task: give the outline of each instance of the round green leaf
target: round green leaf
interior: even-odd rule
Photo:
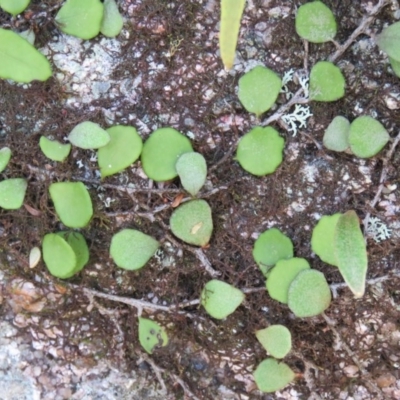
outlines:
[[[280,260],[285,259],[289,259],[293,257],[293,245],[290,239],[276,228],[271,228],[260,235],[255,242],[254,245],[252,254],[255,261],[258,265],[264,276],[268,276],[271,268]]]
[[[0,7],[7,12],[15,16],[16,15],[22,13],[28,6],[30,2],[30,0],[0,0]]]
[[[59,235],[51,233],[44,236],[42,247],[44,261],[50,273],[54,276],[63,279],[71,278],[75,273],[76,265],[76,256],[71,246]]]
[[[337,31],[337,25],[333,13],[326,5],[319,1],[314,1],[301,5],[299,8],[295,20],[295,26],[297,34],[302,38],[313,43],[323,43],[333,39]]]
[[[207,167],[206,162],[204,158],[201,154],[194,152],[189,152],[181,155],[178,159],[176,166],[176,170],[178,174],[181,181],[182,185],[188,193],[189,192],[193,197],[197,194],[204,184],[206,180],[207,172]]]
[[[256,384],[258,388],[261,392],[267,393],[271,393],[282,389],[288,385],[295,377],[294,373],[289,366],[272,358],[267,358],[259,364],[253,374]]]
[[[180,239],[187,243],[203,247],[209,242],[213,229],[213,223],[212,219],[211,208],[205,200],[193,200],[179,206],[172,214],[170,220],[170,227],[173,234]]]
[[[380,49],[387,53],[389,57],[399,62],[400,62],[400,21],[385,28],[377,38],[377,42]]]
[[[350,122],[344,117],[340,116],[336,116],[329,125],[324,134],[323,141],[324,146],[330,150],[335,151],[341,152],[346,150],[349,146],[349,140]]]
[[[104,0],[104,13],[102,22],[101,27],[101,33],[105,36],[110,37],[114,37],[118,35],[121,31],[123,26],[123,20],[121,15],[119,12],[118,7],[115,0]]]
[[[292,346],[291,335],[290,331],[286,327],[282,325],[276,324],[278,325],[272,325],[264,329],[256,331],[256,336],[258,340],[270,355],[276,358],[284,358],[290,351]]]
[[[120,172],[136,161],[139,157],[143,146],[142,140],[135,128],[128,126],[114,126],[106,130],[109,135],[110,139],[109,143],[98,149],[98,162],[100,169],[102,178]]]
[[[288,293],[288,305],[290,309],[296,316],[300,318],[316,316],[320,314],[329,307],[331,300],[331,294],[329,286],[324,276],[321,272],[311,269],[305,269],[297,275],[290,285]]]
[[[237,150],[236,158],[242,167],[244,169],[250,173],[257,176],[262,176],[273,173],[281,163],[283,158],[283,150],[285,142],[283,138],[279,136],[278,132],[274,129],[270,127],[263,128],[261,127],[255,127],[250,132],[243,136],[239,142]]]
[[[365,285],[368,263],[367,253],[365,240],[361,231],[358,217],[355,211],[351,210],[341,215],[336,225],[334,239],[334,251],[338,267],[345,281],[354,295],[358,298],[362,297],[365,291]]]
[[[62,162],[68,157],[71,148],[71,144],[63,144],[55,140],[53,141],[43,136],[41,136],[39,143],[40,148],[45,156],[54,161],[58,161]]]
[[[58,182],[50,185],[49,190],[51,198],[54,204],[57,215],[65,226],[72,228],[83,228],[88,224],[93,214],[92,203],[88,191],[82,182]]]
[[[67,0],[56,15],[56,21],[63,32],[83,39],[91,39],[98,35],[100,31],[103,15],[103,5],[100,0]]]
[[[75,254],[76,260],[76,264],[74,270],[74,274],[75,274],[82,270],[89,260],[89,250],[86,241],[84,237],[81,233],[77,232],[67,232],[62,232],[56,233],[65,240],[71,247]]]
[[[8,164],[10,160],[11,156],[11,150],[7,147],[5,147],[0,149],[0,173],[4,171]]]
[[[345,79],[340,69],[332,63],[325,61],[320,61],[313,66],[310,73],[310,99],[317,101],[328,102],[335,101],[343,97],[345,93]]]
[[[1,208],[10,210],[15,209],[19,209],[22,205],[24,200],[25,194],[27,187],[27,181],[22,178],[12,178],[0,182],[0,206]]]
[[[380,152],[387,143],[390,137],[384,126],[380,122],[369,116],[360,116],[353,121],[350,126],[349,141],[351,151],[357,156],[361,158],[368,158],[373,156]]]
[[[392,68],[395,74],[400,78],[400,61],[398,61],[394,59],[389,57],[389,60]]]
[[[28,83],[34,80],[44,81],[48,79],[52,73],[49,61],[27,41],[14,32],[0,28],[0,52],[1,56],[0,69],[0,78],[11,79],[17,82]]]
[[[209,315],[216,319],[223,319],[234,312],[244,299],[245,296],[243,292],[227,283],[219,280],[210,280],[204,287],[201,294],[201,303]]]
[[[84,149],[96,149],[104,146],[108,144],[110,140],[110,135],[103,129],[97,124],[89,121],[84,121],[76,126],[69,134],[68,139],[74,146]]]
[[[138,320],[139,341],[140,343],[147,353],[152,354],[155,348],[162,346],[166,346],[168,343],[168,337],[166,333],[164,328],[159,325],[159,324],[152,320],[139,317]]]
[[[176,170],[176,164],[179,157],[183,154],[194,151],[188,138],[172,128],[160,128],[152,133],[144,144],[141,156],[142,166],[144,171],[149,178],[158,181],[166,181],[175,178],[178,174]]]
[[[276,265],[272,269],[268,278],[266,282],[266,287],[270,296],[274,299],[282,303],[287,304],[288,302],[288,294],[289,286],[300,271],[311,268],[309,264],[306,259],[300,258],[292,258],[287,260],[279,260]]]
[[[331,265],[337,266],[337,262],[334,250],[334,238],[336,225],[338,221],[342,214],[341,213],[337,213],[330,216],[323,216],[318,222],[314,229],[312,234],[311,243],[312,251],[320,257],[322,261]]]
[[[113,236],[111,241],[110,250],[110,254],[117,266],[127,270],[137,270],[143,267],[155,253],[159,246],[159,242],[148,235],[136,230],[130,229],[124,229]]]
[[[279,76],[274,71],[262,66],[257,66],[239,79],[239,87],[238,96],[245,109],[250,112],[255,113],[257,117],[271,108],[275,102],[280,92],[282,86],[282,82]]]

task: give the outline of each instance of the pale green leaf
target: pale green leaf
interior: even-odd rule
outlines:
[[[138,159],[142,150],[143,145],[142,140],[135,128],[128,126],[123,126],[119,125],[107,129],[107,133],[109,134],[110,140],[108,144],[98,149],[98,162],[100,169],[102,178],[106,177],[124,170]]]
[[[63,279],[71,278],[75,273],[76,263],[76,256],[71,246],[59,235],[51,233],[45,235],[42,243],[43,257],[45,263],[50,273],[54,276]]]
[[[272,358],[267,358],[259,364],[253,374],[256,384],[258,388],[261,392],[267,393],[271,393],[284,388],[296,377],[294,373],[287,364],[278,361]]]
[[[398,61],[394,59],[389,57],[389,60],[392,68],[395,74],[400,78],[400,61]]]
[[[333,13],[326,5],[319,1],[314,1],[301,5],[299,8],[295,20],[295,26],[297,34],[302,38],[313,43],[323,43],[333,39],[335,37],[337,30],[337,25]]]
[[[155,253],[159,246],[159,242],[148,235],[136,230],[130,229],[124,229],[112,237],[110,248],[110,254],[117,266],[127,270],[137,270],[143,267]]]
[[[195,152],[191,152],[180,155],[176,164],[176,169],[182,184],[186,191],[190,193],[193,196],[197,196],[196,195],[205,183],[207,174],[207,167],[206,162],[204,158],[201,154]]]
[[[256,336],[258,340],[267,352],[272,356],[276,358],[284,358],[290,351],[292,346],[291,333],[285,326],[277,324],[278,325],[272,325],[264,329],[256,331]]]
[[[380,49],[387,53],[390,57],[396,61],[400,62],[400,21],[392,24],[385,28],[377,38],[377,42]]]
[[[144,144],[141,156],[142,166],[144,171],[149,178],[158,181],[165,181],[173,179],[177,176],[176,165],[178,158],[185,153],[194,151],[188,138],[172,128],[160,128],[151,134]]]
[[[14,32],[0,28],[0,52],[1,56],[0,69],[0,78],[9,79],[23,83],[28,83],[34,80],[45,81],[52,75],[50,64],[46,58],[27,41]]]
[[[35,247],[32,248],[29,255],[29,268],[35,268],[38,264],[41,258],[41,252],[40,248],[35,246]]]
[[[201,294],[201,303],[209,315],[216,319],[223,319],[232,314],[243,301],[245,297],[243,292],[229,284],[219,280],[210,280],[204,287]]]
[[[33,29],[27,29],[27,30],[19,32],[18,31],[19,36],[26,40],[27,41],[32,45],[34,45],[35,39],[36,38],[35,33]]]
[[[242,137],[239,142],[236,155],[236,160],[240,163],[241,167],[250,173],[257,176],[262,176],[273,173],[281,163],[283,158],[283,152],[285,141],[273,127],[256,127]]]
[[[108,144],[110,140],[110,135],[103,129],[97,124],[90,121],[84,121],[75,126],[68,136],[68,140],[75,146],[84,149],[97,149],[104,146]]]
[[[293,245],[290,239],[276,228],[272,228],[260,234],[254,244],[252,255],[258,265],[264,276],[268,276],[271,268],[280,260],[285,259],[289,259],[293,257]]]
[[[172,214],[170,218],[170,225],[172,233],[177,237],[187,243],[202,247],[208,244],[213,230],[213,224],[211,212],[211,208],[205,200],[193,200],[179,206]]]
[[[337,213],[330,216],[324,216],[320,219],[315,227],[314,227],[312,235],[311,242],[312,251],[320,257],[322,261],[331,265],[337,266],[337,262],[334,249],[334,240],[335,230],[337,222],[342,214],[341,213]]]
[[[61,236],[71,247],[75,254],[76,258],[76,264],[74,270],[74,274],[75,274],[82,270],[89,260],[89,249],[87,245],[86,240],[82,234],[78,232],[67,232],[58,232],[57,235]]]
[[[27,181],[22,178],[12,178],[0,182],[0,207],[9,210],[18,209],[22,206],[24,199],[27,187]]]
[[[65,160],[68,156],[70,152],[71,148],[71,144],[63,144],[56,140],[52,141],[44,136],[41,136],[39,143],[40,148],[46,157],[52,160],[61,162]]]
[[[257,66],[240,78],[238,83],[239,87],[238,96],[245,109],[250,112],[255,113],[257,117],[271,108],[275,102],[280,92],[282,86],[282,82],[279,76],[273,71],[268,68],[261,66]]]
[[[331,300],[331,291],[325,277],[321,272],[311,269],[306,269],[300,272],[299,272],[290,285],[288,293],[288,305],[291,311],[299,318],[310,317],[319,315],[329,307]]]
[[[236,47],[240,28],[240,23],[245,5],[245,0],[221,0],[221,11],[220,30],[219,41],[221,57],[224,65],[227,70],[231,69],[234,63]]]
[[[67,0],[57,14],[55,19],[58,24],[60,29],[65,33],[84,39],[91,39],[98,35],[100,31],[103,15],[103,5],[100,0]]]
[[[297,257],[286,260],[279,260],[276,264],[272,269],[270,273],[266,282],[266,287],[271,298],[285,304],[289,303],[288,302],[288,293],[290,285],[294,279],[302,270],[309,269],[310,267],[309,263],[303,258],[295,258]]]
[[[168,337],[166,332],[164,328],[154,321],[146,318],[139,317],[138,320],[139,341],[140,343],[147,353],[152,354],[154,350],[158,347],[162,347],[168,345]]]
[[[91,200],[88,191],[82,182],[58,182],[50,185],[49,189],[50,195],[55,207],[56,212],[62,223],[66,226],[72,228],[83,228],[88,224],[93,214],[93,209]]]
[[[0,7],[5,11],[15,16],[16,15],[22,13],[28,6],[30,2],[30,0],[0,0]]]
[[[381,151],[390,139],[390,137],[384,126],[380,122],[369,116],[359,116],[350,124],[349,142],[351,151],[357,156],[361,158],[367,158],[372,157]]]
[[[10,148],[6,147],[0,149],[0,173],[4,171],[8,164],[10,160],[12,152],[11,152]]]
[[[329,125],[326,130],[323,137],[323,142],[324,146],[330,150],[340,152],[345,151],[349,146],[349,142],[350,122],[344,117],[340,116],[336,116]]]
[[[330,102],[335,101],[343,97],[345,93],[345,79],[340,69],[331,62],[323,61],[318,61],[312,68],[310,74],[310,86],[309,91],[311,100],[326,102]]]
[[[336,225],[334,239],[334,249],[338,267],[345,281],[354,295],[358,298],[362,297],[365,291],[365,285],[368,263],[365,240],[361,231],[358,217],[354,210],[350,210],[343,214],[339,219]]]
[[[121,31],[123,26],[123,18],[119,12],[118,7],[115,0],[104,0],[104,13],[102,22],[101,27],[101,33],[105,36],[110,37],[114,37],[118,35]]]

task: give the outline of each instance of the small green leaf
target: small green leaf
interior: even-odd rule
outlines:
[[[177,171],[182,184],[186,191],[190,193],[193,196],[197,196],[196,195],[205,183],[207,174],[207,167],[206,162],[204,158],[201,154],[194,152],[189,152],[181,155],[178,159],[176,166]]]
[[[344,117],[340,116],[336,116],[329,125],[324,134],[323,141],[324,146],[330,150],[340,152],[344,151],[349,148],[349,142],[350,122]]]
[[[34,80],[44,81],[48,79],[52,73],[49,61],[27,41],[14,32],[0,28],[0,52],[1,56],[0,69],[0,78],[9,79],[23,83],[28,83]]]
[[[208,244],[213,230],[213,224],[211,212],[211,208],[205,200],[193,200],[179,206],[172,214],[170,218],[170,225],[172,233],[177,237],[187,243],[202,247]]]
[[[121,32],[123,25],[123,20],[121,15],[119,12],[118,7],[115,0],[104,0],[104,14],[101,26],[101,32],[104,36],[109,37],[115,37]]]
[[[253,257],[263,274],[263,275],[267,277],[271,268],[280,260],[285,259],[289,259],[293,257],[293,245],[290,239],[276,228],[271,228],[260,235],[254,243],[253,252]]]
[[[365,285],[368,263],[365,240],[361,231],[358,217],[355,211],[351,210],[343,214],[339,219],[336,225],[334,240],[334,249],[338,267],[345,281],[354,295],[358,298],[362,297],[365,291]]]
[[[380,152],[390,139],[390,137],[384,126],[380,122],[369,116],[359,116],[350,124],[349,142],[351,151],[357,156],[361,158],[368,158],[373,156]]]
[[[84,121],[75,126],[68,136],[68,140],[75,146],[84,149],[97,149],[104,146],[108,144],[110,140],[110,135],[103,129],[97,124],[90,121]]]
[[[312,251],[320,257],[322,261],[331,265],[337,266],[337,262],[334,249],[334,238],[336,225],[338,221],[342,214],[341,213],[337,213],[330,216],[323,216],[318,222],[314,229],[312,234],[311,243]]]
[[[268,68],[261,66],[257,66],[243,76],[239,80],[239,87],[238,96],[245,109],[250,112],[255,113],[257,117],[271,108],[275,102],[280,92],[282,86],[282,82],[279,76],[273,71]]]
[[[13,15],[14,16],[23,12],[28,6],[30,2],[30,0],[0,0],[0,7],[5,11]]]
[[[100,0],[67,0],[56,15],[56,21],[63,32],[77,37],[83,39],[91,39],[98,35],[100,31],[103,15],[103,5]]]
[[[49,189],[50,195],[55,207],[56,212],[63,224],[68,227],[73,228],[83,228],[88,224],[93,214],[92,203],[88,191],[82,182],[58,182],[50,185]]]
[[[292,258],[287,260],[279,260],[276,264],[272,269],[268,278],[266,282],[266,287],[271,298],[285,304],[289,303],[288,302],[288,292],[290,285],[295,278],[301,270],[309,269],[310,267],[309,263],[303,258]]]
[[[272,356],[279,359],[284,358],[290,351],[292,346],[291,333],[285,326],[277,324],[278,325],[272,325],[264,329],[256,331],[256,336],[258,340],[268,353]]]
[[[160,128],[151,134],[144,144],[141,156],[142,166],[144,171],[149,178],[158,181],[165,181],[173,179],[177,176],[176,165],[178,159],[182,154],[194,151],[188,138],[172,128]]]
[[[8,147],[5,147],[0,149],[0,173],[4,171],[8,164],[10,160],[12,152],[11,151]]]
[[[394,59],[389,57],[389,60],[392,68],[395,74],[400,78],[400,61],[398,61]]]
[[[46,157],[52,160],[61,162],[65,160],[68,156],[70,152],[71,148],[71,144],[63,144],[56,140],[53,141],[43,136],[41,136],[39,143],[40,148]]]
[[[219,42],[221,57],[226,69],[229,70],[233,67],[237,42],[240,28],[240,23],[245,5],[245,0],[221,0],[221,12],[220,29]]]
[[[285,143],[284,139],[279,134],[276,130],[270,127],[263,128],[261,127],[256,127],[242,137],[239,142],[237,150],[236,158],[242,167],[244,169],[250,173],[257,176],[262,176],[273,173],[281,163],[283,158],[283,150]]]
[[[50,273],[54,276],[63,279],[71,278],[75,273],[76,265],[76,256],[71,246],[59,235],[51,233],[44,236],[42,247],[44,261]]]
[[[297,34],[302,38],[313,43],[323,43],[331,40],[335,37],[337,30],[337,25],[333,13],[326,5],[319,1],[314,1],[301,5],[299,8],[295,20],[295,26]]]
[[[98,162],[100,169],[102,178],[115,174],[123,170],[136,161],[139,157],[142,150],[143,144],[142,140],[135,128],[128,126],[114,126],[106,130],[109,135],[110,139],[109,143],[98,149]]]
[[[88,247],[86,241],[84,237],[81,233],[77,232],[68,232],[65,231],[56,233],[65,240],[71,247],[75,254],[76,262],[73,273],[75,274],[82,270],[89,260],[89,256],[90,256]]]
[[[117,266],[127,270],[137,270],[143,267],[155,253],[159,246],[159,242],[148,235],[136,230],[130,229],[124,229],[112,237],[110,248],[110,254]]]
[[[258,388],[261,392],[267,393],[271,393],[284,388],[296,377],[294,373],[287,364],[278,361],[272,358],[267,358],[259,364],[253,374],[256,384]]]
[[[138,328],[139,334],[139,341],[140,343],[147,353],[152,354],[155,348],[160,347],[165,347],[168,343],[168,337],[166,332],[164,328],[159,325],[159,324],[152,320],[139,317],[138,320],[139,324]]]
[[[400,21],[385,28],[377,38],[377,42],[380,49],[387,53],[389,57],[399,62],[400,62]]]
[[[0,182],[0,207],[7,210],[19,209],[22,205],[24,200],[25,194],[27,187],[27,181],[22,178],[12,178]]]
[[[243,292],[229,284],[219,280],[210,280],[204,287],[201,294],[201,303],[209,315],[216,319],[224,319],[235,311],[243,301],[245,297]]]
[[[331,62],[321,61],[315,64],[311,70],[310,75],[310,99],[315,101],[330,102],[335,101],[343,97],[345,93],[345,79],[340,69]]]
[[[306,269],[298,273],[290,285],[288,293],[288,305],[290,309],[296,316],[300,318],[316,316],[320,314],[329,307],[331,300],[331,291],[325,277],[321,272],[311,269]]]

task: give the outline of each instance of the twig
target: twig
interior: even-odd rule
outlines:
[[[380,12],[382,8],[391,2],[388,0],[379,0],[378,4],[374,7],[368,15],[363,18],[360,24],[353,32],[344,44],[340,45],[335,52],[328,59],[329,61],[334,62],[342,55],[355,40],[359,35],[366,33],[367,29],[374,19],[373,17]]]

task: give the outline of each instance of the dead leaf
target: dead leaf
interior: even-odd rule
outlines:
[[[24,202],[24,206],[27,211],[32,215],[37,217],[42,215],[42,212],[36,209],[25,203]]]
[[[179,194],[178,194],[173,201],[171,205],[174,208],[178,207],[181,203],[182,199],[183,199],[184,195],[183,193]]]

